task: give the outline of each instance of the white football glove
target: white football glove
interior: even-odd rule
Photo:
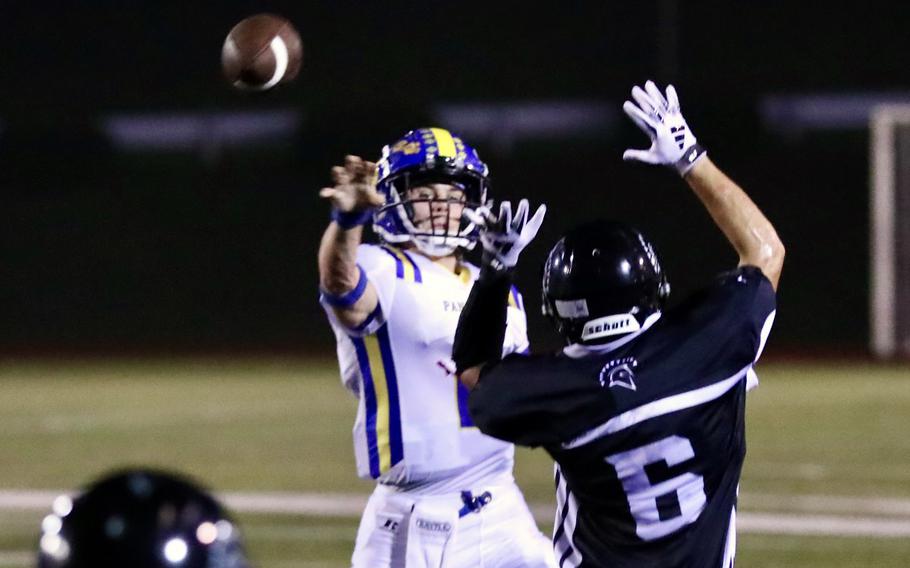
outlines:
[[[623,155],[623,160],[634,160],[652,164],[661,164],[675,167],[683,177],[706,152],[697,142],[680,111],[680,106],[676,90],[672,85],[668,85],[665,98],[653,81],[648,80],[645,84],[644,90],[637,86],[633,87],[631,94],[637,104],[625,100],[623,110],[650,138],[653,144],[647,150],[627,149]]]
[[[546,211],[546,205],[542,204],[529,220],[529,203],[527,199],[522,199],[513,215],[510,201],[500,203],[498,216],[494,215],[491,209],[485,205],[474,210],[465,209],[464,214],[480,228],[480,241],[484,250],[483,263],[497,271],[508,270],[516,266],[520,253],[535,237],[543,221]]]

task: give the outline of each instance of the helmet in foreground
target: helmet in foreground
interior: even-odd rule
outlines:
[[[640,231],[623,223],[601,220],[582,225],[566,233],[551,250],[544,268],[542,287],[542,303],[543,311],[567,343],[595,344],[604,343],[640,329],[649,316],[659,311],[669,294],[670,288],[654,248]]]
[[[412,242],[422,251],[432,256],[446,256],[459,247],[472,249],[478,237],[478,228],[466,218],[460,219],[457,229],[449,227],[421,227],[415,216],[415,204],[426,203],[433,208],[444,207],[447,220],[450,207],[475,208],[486,203],[489,180],[489,172],[485,163],[481,161],[476,151],[460,138],[441,128],[425,128],[410,131],[393,144],[385,146],[378,167],[377,191],[385,198],[385,204],[375,214],[373,227],[384,241],[394,244]],[[409,195],[409,189],[433,184],[447,184],[463,191],[465,200],[460,201],[431,198],[419,198]]]
[[[93,484],[82,494],[73,498],[65,495],[54,500],[52,513],[44,517],[39,545],[38,568],[248,568],[237,528],[229,519],[219,504],[210,495],[188,480],[169,474],[144,470],[128,470],[102,478]]]

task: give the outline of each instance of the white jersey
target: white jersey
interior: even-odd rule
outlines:
[[[458,275],[422,255],[387,246],[361,244],[358,249],[357,262],[379,294],[378,309],[355,331],[340,325],[324,301],[336,337],[342,383],[360,399],[353,434],[358,475],[402,488],[433,493],[454,490],[511,476],[514,446],[483,434],[474,426],[467,408],[468,391],[455,377],[451,355],[459,314],[480,271],[475,265],[465,264]],[[514,287],[510,293],[504,353],[528,351],[527,327],[521,296]]]

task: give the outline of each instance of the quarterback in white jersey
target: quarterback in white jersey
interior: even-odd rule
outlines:
[[[321,298],[336,336],[342,381],[360,399],[353,433],[358,475],[379,481],[362,518],[352,560],[353,567],[555,567],[550,541],[539,532],[512,476],[513,446],[482,434],[474,425],[467,408],[468,391],[455,379],[451,353],[459,315],[480,269],[462,260],[461,249],[473,247],[478,230],[463,212],[486,204],[487,168],[471,147],[442,128],[413,130],[385,149],[378,165],[348,155],[344,167],[333,168],[334,187],[322,189],[321,195],[333,202],[333,220],[323,237],[319,253]],[[503,354],[527,351],[526,321],[520,293],[511,290]],[[383,242],[379,244],[361,244],[362,226],[370,221]]]

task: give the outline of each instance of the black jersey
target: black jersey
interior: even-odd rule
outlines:
[[[727,568],[732,565],[736,495],[745,452],[744,411],[746,387],[773,321],[776,294],[767,278],[756,267],[743,267],[720,277],[716,283],[665,314],[645,331],[580,355],[511,356],[485,370],[470,397],[470,409],[476,424],[487,434],[527,446],[544,446],[557,462],[556,476],[558,508],[553,540],[560,566]]]

